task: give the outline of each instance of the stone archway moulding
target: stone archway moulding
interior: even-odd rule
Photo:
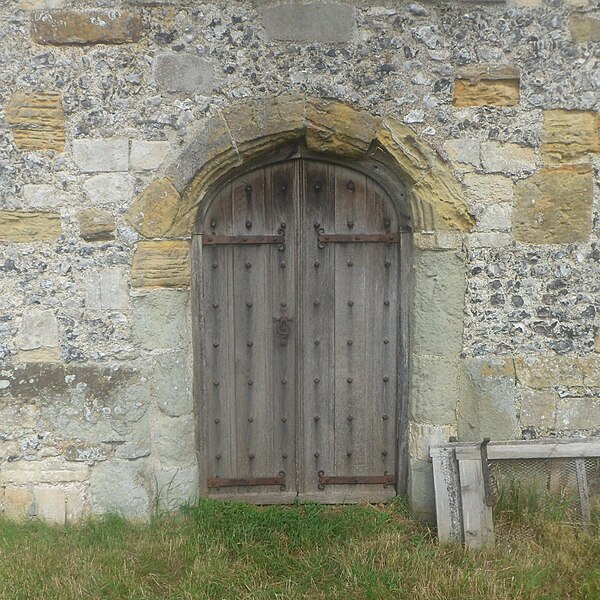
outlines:
[[[310,150],[349,159],[358,159],[366,155],[384,151],[392,167],[410,187],[412,220],[414,232],[447,231],[469,231],[474,223],[464,200],[461,186],[445,162],[436,151],[420,139],[411,128],[391,117],[378,117],[336,101],[329,101],[299,96],[280,96],[237,104],[206,121],[193,134],[178,156],[164,167],[159,175],[133,203],[127,215],[128,221],[146,239],[139,242],[135,252],[132,269],[132,286],[137,287],[188,287],[190,282],[189,242],[197,209],[215,182],[228,172],[287,142],[296,140],[303,141]]]

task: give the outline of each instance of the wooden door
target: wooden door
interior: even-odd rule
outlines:
[[[205,423],[201,434],[206,474],[206,491],[210,496],[239,498],[257,502],[288,502],[297,497],[328,502],[380,500],[396,494],[399,381],[399,338],[400,223],[390,197],[373,178],[346,167],[304,158],[252,170],[222,188],[211,203],[202,222],[203,390],[200,419]]]

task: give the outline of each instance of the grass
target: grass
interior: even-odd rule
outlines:
[[[302,503],[291,507],[259,507],[205,500],[174,515],[159,515],[147,524],[135,524],[115,516],[90,521],[78,527],[54,527],[34,522],[19,525],[0,520],[0,599],[20,600],[121,599],[315,599],[469,600],[473,599],[600,600],[600,534],[591,534],[543,514],[517,519],[509,512],[499,512],[496,549],[478,552],[437,544],[434,531],[410,518],[401,499],[388,505],[331,507]]]

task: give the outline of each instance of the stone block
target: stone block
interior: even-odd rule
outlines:
[[[33,502],[33,494],[27,487],[17,487],[7,486],[5,490],[4,499],[4,517],[11,520],[22,521],[32,516]]]
[[[166,288],[175,287],[189,287],[191,275],[190,256],[190,245],[188,241],[182,240],[174,240],[172,241],[146,241],[138,243],[133,260],[131,279],[132,287],[147,287],[151,288],[160,287]]]
[[[590,14],[582,14],[574,13],[571,17],[570,24],[570,28],[572,39],[576,44],[580,44],[590,42],[600,42],[600,18],[595,17]]]
[[[376,136],[381,124],[381,118],[372,116],[368,113],[356,110],[349,106],[339,102],[309,99],[306,106],[306,143],[309,149],[317,152],[330,153],[351,158],[357,158],[363,155],[368,149]]]
[[[64,525],[66,518],[66,497],[64,489],[53,487],[39,487],[35,486],[33,491],[35,504],[36,515],[39,519],[51,524],[60,525]]]
[[[170,149],[170,144],[166,141],[151,141],[131,139],[130,158],[130,165],[132,169],[144,171],[157,169],[162,164]]]
[[[579,161],[584,158],[590,153],[600,153],[600,115],[595,111],[565,110],[545,110],[544,115],[541,152],[544,159],[549,162],[566,162]]]
[[[491,141],[481,143],[481,157],[483,170],[490,173],[500,173],[516,175],[534,171],[537,166],[537,159],[535,150],[532,148],[512,143],[502,143]]]
[[[413,349],[416,353],[457,358],[462,349],[465,284],[465,267],[462,258],[456,252],[422,251],[416,253],[414,262],[415,280],[413,307]]]
[[[166,237],[174,224],[180,204],[180,196],[170,180],[164,178],[153,181],[135,200],[128,211],[126,217],[130,224],[142,235],[149,238]]]
[[[179,350],[183,349],[190,350],[191,346],[191,333],[189,307],[190,295],[188,290],[153,290],[141,296],[132,298],[133,307],[132,332],[134,343],[145,349],[153,350],[160,349]]]
[[[455,426],[440,426],[410,422],[409,427],[409,456],[413,459],[424,461],[430,461],[430,448],[433,446],[446,444],[451,436],[456,436],[457,432]]]
[[[436,512],[435,507],[435,496],[433,476],[433,470],[431,461],[426,461],[409,459],[409,469],[408,492],[409,507],[412,514],[417,519],[432,523],[435,523]]]
[[[6,106],[5,115],[6,122],[11,126],[14,140],[17,148],[24,151],[53,150],[60,152],[64,151],[65,137],[65,116],[62,104],[62,96],[60,92],[39,92],[33,93],[15,92]]]
[[[151,395],[155,398],[162,413],[171,417],[176,417],[191,413],[194,407],[192,389],[192,370],[188,356],[182,353],[167,353],[156,357],[153,365],[150,384]]]
[[[487,358],[476,357],[461,360],[460,389],[460,403],[457,411],[458,423],[458,436],[461,441],[476,441],[488,437],[494,440],[515,439],[520,437],[521,430],[517,419],[518,395],[516,386],[514,361],[510,358]]]
[[[410,412],[413,420],[422,423],[428,423],[434,425],[454,425],[456,421],[456,413],[459,397],[458,367],[456,361],[442,357],[413,354],[411,368],[412,394]]]
[[[503,65],[475,65],[460,69],[456,74],[453,104],[458,108],[474,106],[516,106],[519,102],[519,72],[517,68]]]
[[[482,232],[501,231],[507,231],[511,229],[513,206],[508,203],[501,203],[495,205],[489,206],[483,209],[477,220],[477,230]]]
[[[127,139],[116,139],[78,139],[73,141],[73,149],[72,147],[73,158],[80,171],[88,173],[101,172],[123,172],[128,170],[129,166],[129,143]]]
[[[129,11],[119,10],[91,11],[79,12],[68,10],[34,12],[31,18],[31,37],[34,42],[39,44],[62,45],[119,44],[136,42],[140,39],[142,26],[141,15]]]
[[[544,169],[529,178],[517,182],[515,189],[515,205],[513,215],[513,234],[516,240],[527,243],[544,244],[570,243],[586,241],[590,235],[592,223],[592,209],[593,177],[590,165],[570,165]]]
[[[59,344],[58,322],[54,310],[45,310],[38,308],[34,308],[23,314],[22,323],[17,336],[17,345],[20,351],[20,358],[28,362],[54,362],[59,360],[60,356],[58,348]]]
[[[556,410],[558,399],[558,393],[550,390],[540,390],[523,388],[521,391],[521,400],[520,423],[522,428],[530,427],[554,429],[556,424]]]
[[[511,235],[507,233],[495,232],[484,232],[480,233],[473,233],[465,235],[464,239],[467,247],[472,248],[498,248],[511,245],[513,242]]]
[[[23,186],[23,194],[24,202],[28,209],[34,208],[39,209],[55,208],[67,204],[70,200],[69,195],[51,185],[45,184],[27,184]]]
[[[199,495],[198,467],[190,467],[192,468],[167,470],[162,469],[155,472],[157,491],[157,505],[164,510],[177,510],[183,505],[197,502]]]
[[[571,356],[551,356],[537,355],[515,358],[516,373],[518,381],[525,387],[537,389],[547,389],[555,386],[572,387],[600,387],[600,357],[595,352],[581,357]]]
[[[92,208],[81,211],[77,214],[80,234],[83,239],[87,241],[105,241],[114,239],[114,234],[116,227],[114,217],[106,211]]]
[[[86,307],[91,310],[123,310],[127,308],[129,302],[129,298],[127,282],[127,277],[124,271],[119,268],[103,268],[105,269],[92,270],[85,273],[83,283],[86,295]]]
[[[89,177],[82,186],[90,203],[99,205],[112,204],[120,208],[131,205],[134,189],[132,176],[126,173],[103,173]]]
[[[505,202],[509,203],[513,201],[514,192],[512,179],[502,175],[465,173],[463,180],[466,188],[466,199],[471,207],[479,205],[488,206]]]
[[[556,428],[559,430],[579,430],[596,431],[600,430],[600,398],[596,397],[566,397],[558,399],[556,411]]]
[[[594,340],[595,342],[594,348],[595,352],[600,353],[600,327],[596,332]]]
[[[86,488],[80,485],[71,486],[66,489],[66,522],[74,524],[81,522],[86,517],[89,515],[89,501],[86,492]]]
[[[214,82],[214,72],[212,64],[207,60],[192,54],[170,53],[156,55],[154,63],[154,78],[159,88],[172,92],[191,92],[207,96],[212,93]]]
[[[436,232],[413,233],[413,242],[414,248],[422,250],[456,250],[460,249],[463,243],[463,236],[461,233],[440,231]]]
[[[63,8],[65,0],[20,0],[19,5],[21,9],[28,10],[55,9]]]
[[[72,463],[66,462],[61,458],[47,458],[41,461],[22,461],[6,464],[0,472],[0,485],[12,486],[24,486],[30,484],[55,484],[87,481],[89,477],[89,467],[81,463]]]
[[[0,242],[13,242],[26,243],[55,241],[62,233],[60,215],[56,213],[44,212],[10,211],[0,211]]]
[[[481,166],[481,141],[473,139],[463,138],[461,139],[453,139],[447,140],[444,144],[444,149],[449,159],[457,169],[465,171],[470,171]]]
[[[157,414],[152,419],[152,456],[159,462],[162,469],[168,469],[189,468],[196,464],[195,421],[193,414],[179,417],[169,417],[163,414]]]
[[[281,5],[264,7],[262,11],[262,18],[266,36],[270,40],[329,42],[349,42],[352,36],[355,23],[354,15],[351,6],[335,3],[311,3],[305,4],[287,3]]]
[[[152,489],[148,459],[143,459],[129,461],[113,460],[96,464],[91,470],[90,481],[90,490],[92,510],[94,514],[116,513],[128,518],[140,520],[149,517],[151,504],[150,500]]]

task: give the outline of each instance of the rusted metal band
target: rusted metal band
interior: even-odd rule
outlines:
[[[386,486],[395,484],[395,476],[387,473],[387,472],[380,476],[326,476],[323,470],[318,472],[319,482],[319,489],[324,489],[325,485],[361,484],[377,484]]]
[[[252,244],[256,245],[261,244],[270,244],[283,245],[285,242],[285,235],[264,235],[242,236],[231,236],[209,235],[202,235],[202,245],[247,244]]]
[[[212,488],[230,487],[241,486],[243,487],[258,486],[277,485],[285,487],[285,474],[282,470],[277,477],[233,478],[226,478],[214,477],[208,478],[207,487]]]

